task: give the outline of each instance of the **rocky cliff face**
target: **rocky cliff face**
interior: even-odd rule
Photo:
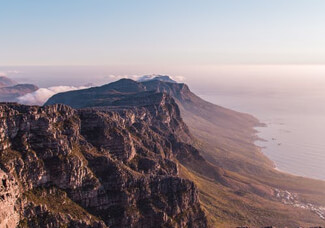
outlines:
[[[15,227],[15,226],[19,221],[20,220],[19,215],[18,203],[17,201],[20,196],[17,182],[9,175],[7,175],[4,171],[0,169],[0,223],[0,227]]]
[[[178,177],[178,158],[185,155],[189,158],[202,159],[194,148],[187,144],[191,137],[186,126],[181,119],[178,108],[173,99],[162,93],[158,93],[148,99],[126,97],[110,107],[80,109],[76,110],[64,105],[53,105],[44,107],[0,104],[0,181],[0,210],[0,225],[11,227],[57,227],[61,226],[78,227],[207,227],[206,218],[199,204],[197,189],[191,181]]]

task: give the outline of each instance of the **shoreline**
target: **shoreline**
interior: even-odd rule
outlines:
[[[262,131],[260,131],[256,128],[267,128],[268,126],[268,125],[264,123],[260,123],[262,124],[254,127],[252,128],[256,131],[255,132],[253,143],[259,150],[262,154],[268,158],[273,164],[273,169],[277,171],[286,175],[289,175],[294,176],[300,178],[305,178],[314,180],[318,181],[322,181],[325,182],[325,179],[318,178],[316,177],[312,177],[304,175],[300,175],[292,173],[289,171],[285,171],[279,168],[275,161],[270,158],[264,151],[263,153],[263,149],[266,149],[267,147],[266,145],[264,146],[257,145],[256,142],[262,142],[266,143],[270,141],[263,138],[261,138],[258,134]]]

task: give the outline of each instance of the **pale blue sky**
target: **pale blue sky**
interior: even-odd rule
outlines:
[[[325,0],[216,0],[212,1],[184,0],[166,0],[160,1],[128,0],[57,0],[53,1],[35,0],[31,1],[21,0],[0,0],[0,65],[106,65],[125,66],[130,65],[144,67],[158,65],[168,66],[183,65],[252,64],[325,64]]]

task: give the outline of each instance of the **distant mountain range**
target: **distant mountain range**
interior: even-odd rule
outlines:
[[[0,76],[0,87],[5,87],[12,86],[18,84],[18,83],[11,79],[5,76]]]
[[[25,94],[33,92],[39,89],[36,85],[30,84],[19,84],[15,81],[8,78],[4,76],[3,76],[1,77],[0,78],[0,102],[16,102],[18,97],[25,95]]]
[[[56,94],[47,101],[43,107],[6,104],[1,104],[0,135],[1,144],[0,151],[0,196],[4,196],[0,208],[4,213],[0,214],[0,225],[24,224],[28,227],[38,227],[40,223],[46,225],[78,227],[228,227],[249,226],[256,227],[277,226],[282,227],[317,226],[324,225],[322,208],[325,204],[325,182],[294,176],[276,171],[272,162],[261,153],[259,148],[254,145],[255,133],[254,127],[262,124],[251,115],[241,113],[212,104],[195,95],[186,84],[178,83],[166,76],[146,77],[138,81],[124,79],[102,86]]]

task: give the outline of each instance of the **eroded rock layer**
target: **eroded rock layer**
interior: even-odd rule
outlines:
[[[194,148],[187,144],[191,137],[186,126],[182,120],[177,106],[172,98],[162,93],[157,93],[147,100],[139,99],[124,101],[129,107],[123,107],[122,103],[118,106],[76,110],[64,105],[53,105],[44,107],[9,104],[0,104],[0,207],[1,211],[0,218],[1,227],[58,227],[62,226],[75,227],[207,227],[206,218],[200,206],[196,187],[191,181],[178,177],[178,156],[183,156],[195,159],[202,159]]]

